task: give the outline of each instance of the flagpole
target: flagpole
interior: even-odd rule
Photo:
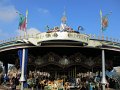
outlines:
[[[102,23],[102,11],[100,9],[100,15],[101,21],[101,25],[100,29],[101,37],[103,36],[103,32]]]
[[[27,36],[27,25],[28,21],[27,20],[28,14],[28,10],[26,10],[26,23],[25,32],[25,36]]]

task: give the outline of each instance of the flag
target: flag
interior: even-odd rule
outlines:
[[[106,30],[106,29],[108,26],[108,20],[107,16],[103,16],[105,17],[102,17],[102,31]]]
[[[19,14],[19,28],[20,30],[24,30],[25,32],[26,28],[26,17],[21,14]]]
[[[108,26],[108,15],[110,14],[108,14],[104,16],[102,15],[102,11],[100,10],[101,23],[101,28],[102,32],[105,31]]]
[[[15,12],[19,14],[19,29],[25,31],[26,31],[27,26],[27,22],[28,10],[26,10],[26,16],[25,16],[18,12]]]

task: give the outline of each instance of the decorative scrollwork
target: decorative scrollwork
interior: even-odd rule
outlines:
[[[64,66],[69,64],[70,63],[67,57],[68,56],[63,56],[63,58],[58,62],[62,65],[64,65]]]
[[[51,36],[48,32],[46,35],[47,38],[51,37]]]
[[[72,37],[74,36],[70,33],[68,33],[68,37]]]
[[[54,57],[53,56],[49,56],[48,59],[49,62],[54,62]]]
[[[78,52],[78,53],[73,54],[75,55],[70,56],[70,61],[73,62],[74,60],[75,63],[79,63],[83,60],[85,60],[85,56]]]
[[[75,57],[75,62],[81,62],[81,60],[83,57],[83,55],[79,53],[77,53],[73,56]]]
[[[80,38],[80,34],[77,34],[77,38]]]
[[[90,58],[86,59],[85,64],[91,67],[92,66],[95,64],[93,59],[92,58],[91,56]]]
[[[75,62],[81,62],[81,60],[80,56],[77,56],[75,60]]]
[[[52,52],[49,52],[49,53],[43,56],[43,60],[46,62],[53,62],[58,63],[58,62],[60,59],[60,57],[56,54]]]
[[[43,61],[41,57],[39,55],[35,61],[35,64],[39,65],[43,64]]]
[[[53,37],[57,37],[58,35],[59,34],[55,33],[54,32]]]

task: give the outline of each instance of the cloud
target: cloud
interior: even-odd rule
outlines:
[[[27,35],[34,35],[40,33],[41,33],[38,29],[34,28],[31,28],[27,30]],[[24,31],[20,30],[17,30],[18,34],[19,35],[23,36],[24,35]]]
[[[49,10],[43,8],[39,8],[38,11],[39,12],[42,14],[48,14],[49,12]]]
[[[41,32],[37,29],[35,28],[30,28],[29,30],[28,28],[27,34],[32,35],[33,34],[37,34]]]
[[[10,5],[11,6],[0,6],[0,20],[7,22],[15,20],[17,16],[16,11],[17,13],[17,11],[14,6]]]

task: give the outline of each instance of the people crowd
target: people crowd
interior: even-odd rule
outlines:
[[[24,82],[24,87],[27,88],[33,88],[33,90],[72,90],[72,87],[75,90],[102,90],[101,88],[102,86],[101,81],[101,77],[100,73],[96,72],[98,73],[86,72],[88,73],[79,73],[75,75],[77,76],[72,77],[69,75],[63,76],[65,77],[58,75],[60,76],[56,77],[49,74],[51,73],[36,71],[29,71],[28,75],[24,78],[26,78],[26,82]],[[8,72],[7,76],[5,73],[5,75],[1,73],[1,77],[0,79],[1,79],[0,83],[4,85],[9,86],[10,89],[11,87],[11,90],[16,90],[16,87],[19,86],[20,86],[21,82],[19,82],[20,76],[20,70],[15,70],[17,71],[12,71]],[[107,88],[112,88],[116,89],[120,88],[117,81],[111,78],[107,77],[106,78],[107,80],[106,89],[107,90]]]

